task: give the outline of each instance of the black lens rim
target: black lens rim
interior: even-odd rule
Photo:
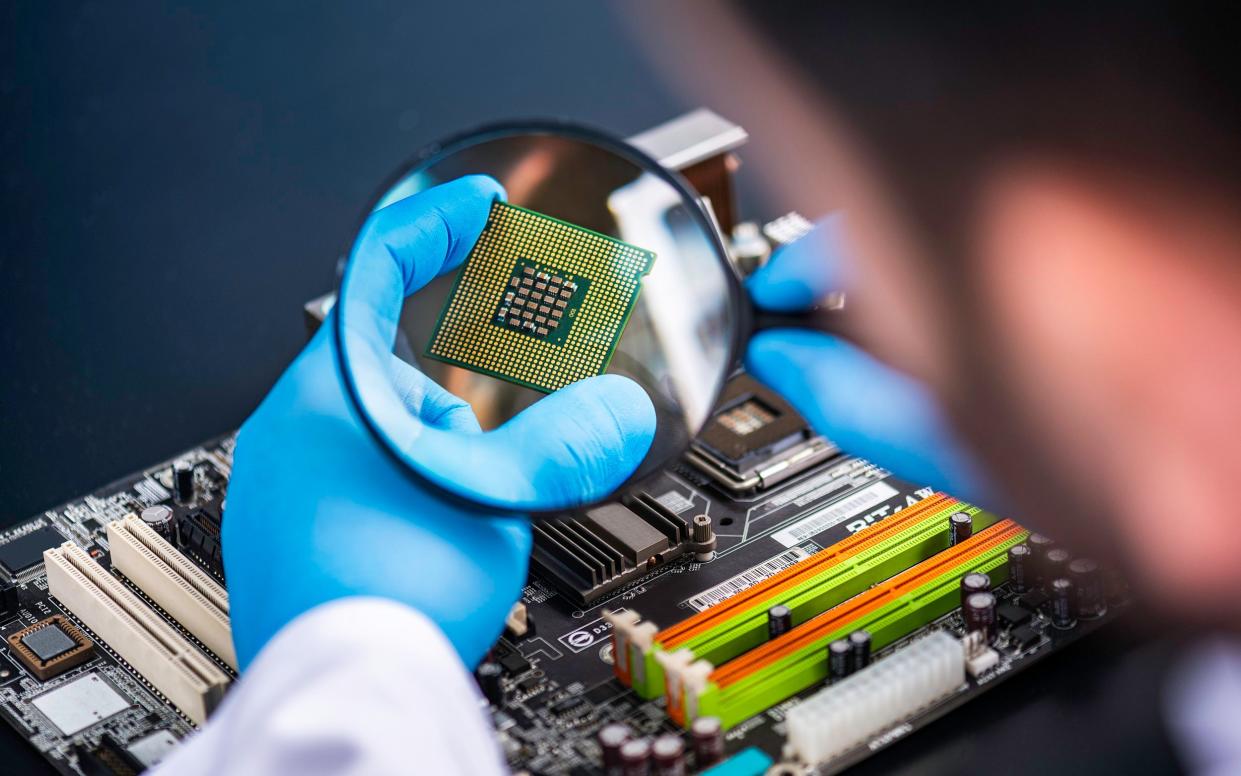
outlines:
[[[535,510],[516,506],[511,508],[474,500],[442,486],[421,473],[402,456],[388,437],[381,431],[362,401],[351,371],[345,364],[343,284],[348,274],[357,235],[377,204],[398,183],[461,149],[506,136],[541,134],[561,136],[597,145],[632,162],[641,169],[656,175],[674,188],[691,207],[689,212],[710,240],[724,271],[730,307],[734,312],[737,325],[733,326],[727,344],[729,365],[717,380],[712,392],[712,404],[717,403],[725,382],[739,364],[743,345],[752,326],[752,314],[739,276],[727,253],[715,222],[700,204],[700,197],[678,172],[667,169],[651,156],[605,131],[579,122],[556,119],[525,119],[487,123],[424,146],[387,178],[358,219],[344,254],[348,258],[336,287],[337,301],[331,313],[337,370],[350,402],[364,426],[380,446],[410,477],[442,498],[460,507],[495,514],[524,514],[534,517],[548,517],[569,511],[588,509],[611,500],[613,494],[569,509]],[[684,454],[683,450],[667,457],[670,464]],[[633,483],[627,480],[618,491]]]

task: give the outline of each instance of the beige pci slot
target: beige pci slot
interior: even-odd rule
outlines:
[[[196,724],[201,724],[220,701],[230,678],[167,622],[162,620],[137,596],[75,544],[68,542],[59,547],[44,552],[49,591],[102,640]]]
[[[236,672],[237,662],[230,629],[228,596],[225,590],[136,515],[130,514],[121,520],[111,522],[106,527],[112,564]]]

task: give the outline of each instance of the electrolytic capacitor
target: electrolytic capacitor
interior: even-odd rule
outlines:
[[[632,731],[628,726],[622,723],[610,723],[601,728],[597,734],[597,740],[601,748],[604,771],[611,776],[619,774],[622,763],[621,756],[621,747],[632,738]]]
[[[622,745],[620,751],[622,776],[649,776],[650,772],[651,748],[650,742],[643,738],[634,738]]]
[[[975,631],[981,632],[988,644],[993,642],[997,632],[996,621],[996,596],[990,592],[976,592],[967,597],[962,608],[962,613],[967,633]]]
[[[1075,624],[1075,618],[1073,610],[1074,604],[1074,583],[1068,578],[1061,577],[1051,580],[1049,587],[1051,599],[1050,612],[1053,625],[1060,628],[1069,628]]]
[[[1068,550],[1061,547],[1053,547],[1046,552],[1044,559],[1044,569],[1045,579],[1050,580],[1068,577],[1068,566],[1072,558]]]
[[[950,546],[954,546],[970,538],[973,531],[973,518],[970,514],[963,512],[955,512],[949,516],[949,542]]]
[[[1054,541],[1045,535],[1037,533],[1032,533],[1027,537],[1026,542],[1032,553],[1031,564],[1034,573],[1032,581],[1034,587],[1045,587],[1049,580],[1045,573],[1045,557],[1048,550],[1052,549],[1055,545]]]
[[[695,759],[695,767],[700,770],[721,761],[724,755],[724,734],[721,722],[717,717],[698,717],[692,724],[690,729]]]
[[[864,630],[855,630],[847,637],[851,647],[852,669],[856,671],[866,667],[870,664],[872,641],[870,634]]]
[[[141,511],[140,518],[143,522],[165,538],[171,540],[173,532],[173,509],[161,504],[148,507]]]
[[[788,606],[782,605],[777,605],[772,607],[768,611],[768,629],[769,639],[774,639],[789,631],[792,627],[792,615],[791,610]]]
[[[961,577],[960,583],[961,601],[962,608],[965,606],[965,602],[969,595],[979,592],[987,592],[991,590],[991,582],[990,577],[986,574],[978,572],[970,572]]]
[[[503,699],[503,691],[501,683],[502,668],[497,662],[486,661],[479,665],[475,672],[476,678],[484,697],[494,706],[500,705]]]
[[[833,682],[839,681],[849,675],[853,671],[852,649],[851,645],[847,639],[839,639],[830,643],[827,648],[828,674],[829,680]]]
[[[190,464],[183,462],[178,462],[173,465],[172,472],[174,496],[178,503],[185,504],[194,500],[195,496],[194,469]]]
[[[655,776],[685,776],[686,772],[685,745],[683,740],[680,736],[673,734],[666,734],[656,738],[652,745],[652,754]]]
[[[1009,583],[1014,592],[1021,593],[1027,592],[1033,586],[1033,571],[1031,567],[1032,550],[1025,544],[1017,544],[1008,549],[1008,573]]]
[[[1091,619],[1103,616],[1107,611],[1107,601],[1103,574],[1099,564],[1091,558],[1077,558],[1068,565],[1069,578],[1075,585],[1075,615],[1080,618]]]

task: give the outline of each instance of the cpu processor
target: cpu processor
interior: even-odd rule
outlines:
[[[642,279],[654,265],[655,253],[567,222],[503,202],[495,202],[481,236],[458,273],[425,351],[432,358],[547,393],[576,381],[605,372],[640,293]]]

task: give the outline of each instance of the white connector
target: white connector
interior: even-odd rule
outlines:
[[[105,643],[196,724],[201,724],[220,701],[230,680],[226,674],[169,624],[161,619],[130,590],[75,544],[67,542],[60,547],[45,551],[44,555],[49,591]]]
[[[651,650],[654,637],[658,630],[656,625],[649,621],[641,621],[641,617],[635,612],[628,610],[615,612],[604,610],[601,617],[612,626],[613,651],[615,664],[618,673],[634,684],[645,682],[645,655]]]
[[[964,668],[965,654],[961,642],[943,631],[937,631],[860,670],[803,701],[787,713],[788,744],[793,753],[810,765],[825,762],[866,741],[958,689],[965,680]]]
[[[238,667],[230,629],[228,595],[222,587],[137,516],[131,514],[106,526],[112,564],[222,660],[236,671]]]

